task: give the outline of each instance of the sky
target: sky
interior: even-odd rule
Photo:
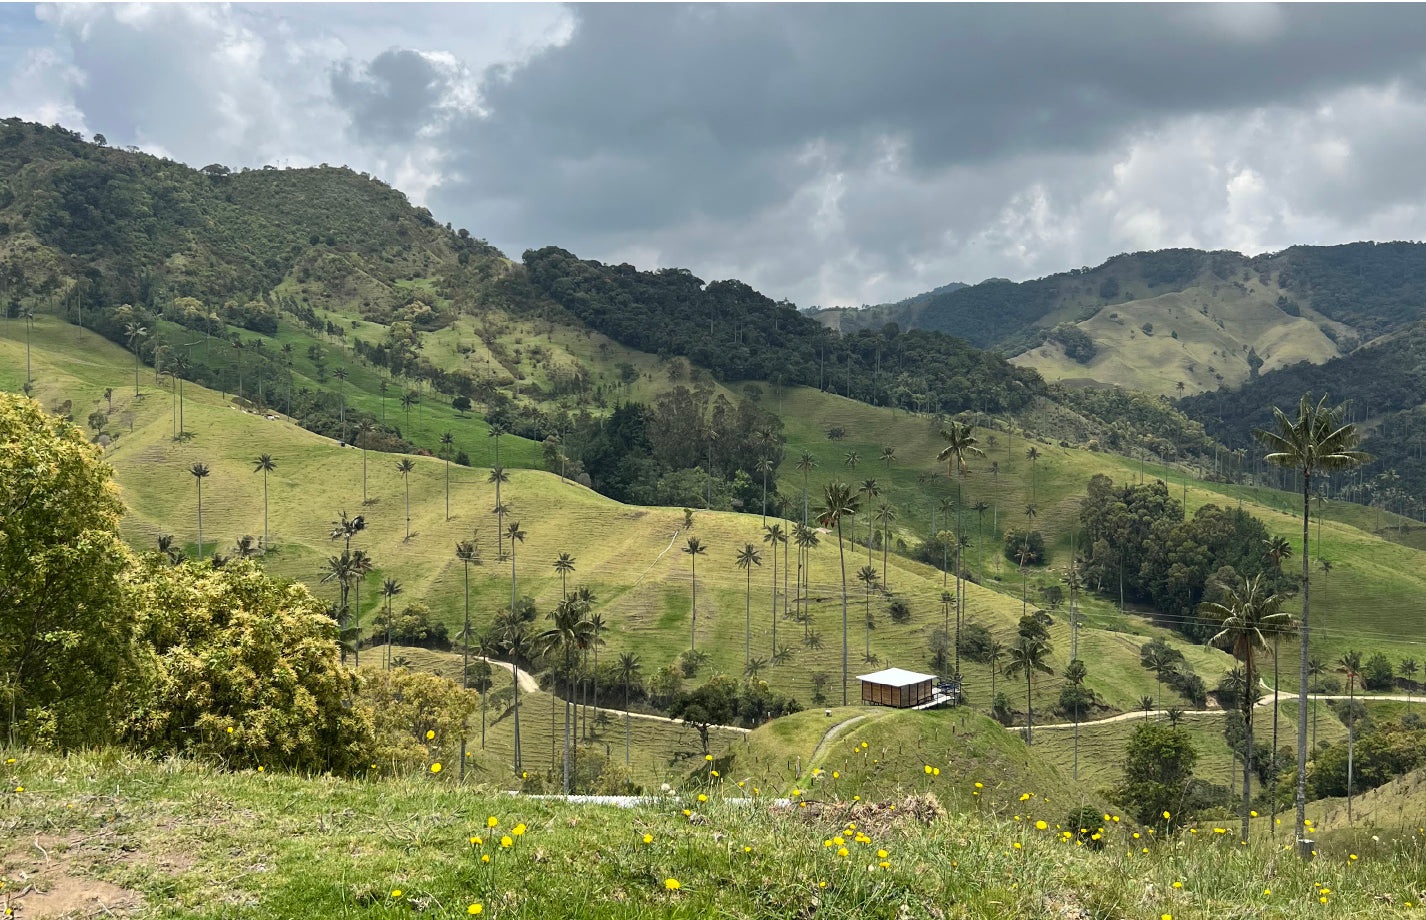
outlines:
[[[900,299],[948,282],[1031,278],[1101,262],[1119,252],[1184,246],[1258,253],[1295,245],[1426,237],[1426,6],[1321,4],[1101,5],[544,5],[540,4],[48,5],[0,5],[0,114],[64,126],[196,166],[345,165],[380,176],[447,221],[519,258],[523,250],[552,244],[600,261],[689,268],[704,281],[734,277],[803,306],[859,305]]]

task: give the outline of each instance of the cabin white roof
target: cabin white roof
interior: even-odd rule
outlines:
[[[875,684],[898,687],[908,686],[936,679],[934,675],[913,672],[894,667],[866,675],[859,676],[858,680]]]

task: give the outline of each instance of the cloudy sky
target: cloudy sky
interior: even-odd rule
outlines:
[[[706,280],[733,276],[802,305],[862,304],[898,299],[953,280],[1036,277],[1137,249],[1188,246],[1258,252],[1300,243],[1426,238],[1426,8],[1412,6],[1254,5],[977,6],[653,5],[142,5],[0,6],[0,114],[59,124],[196,165],[343,164],[378,174],[448,221],[518,256],[526,248],[556,243],[587,258],[689,268]]]

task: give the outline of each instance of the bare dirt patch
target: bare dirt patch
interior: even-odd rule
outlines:
[[[30,884],[0,902],[13,911],[16,917],[34,920],[41,918],[87,917],[97,912],[114,913],[127,913],[143,907],[143,898],[137,893],[103,881],[60,874],[31,879]]]

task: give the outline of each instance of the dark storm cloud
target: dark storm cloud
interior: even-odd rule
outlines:
[[[691,214],[734,217],[783,198],[817,170],[860,166],[876,156],[879,137],[904,138],[908,168],[928,171],[1050,150],[1063,153],[1096,149],[1134,126],[1179,114],[1290,103],[1333,88],[1418,71],[1426,13],[1414,7],[1298,7],[854,5],[820,6],[595,6],[579,7],[573,38],[517,67],[486,75],[482,96],[489,115],[458,128],[455,145],[471,151],[466,187],[449,186],[437,194],[450,202],[469,193],[521,197],[527,213],[522,235],[553,225],[562,229],[653,229]],[[798,157],[811,144],[829,145],[832,161],[812,164]]]
[[[392,49],[382,53],[360,68],[347,61],[334,68],[331,82],[335,101],[348,113],[359,137],[385,145],[408,140],[429,121],[448,88],[447,77],[417,51]]]

